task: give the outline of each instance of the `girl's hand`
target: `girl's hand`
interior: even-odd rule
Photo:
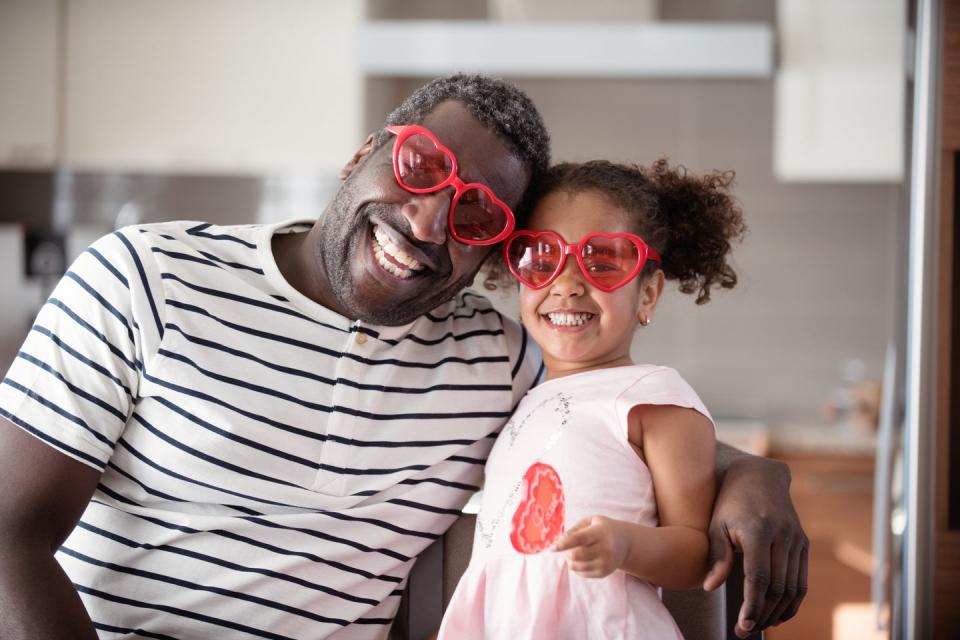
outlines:
[[[567,551],[567,562],[570,569],[582,577],[602,578],[621,568],[626,560],[629,549],[629,538],[621,525],[626,524],[604,516],[594,516],[582,519],[564,534],[554,547],[554,551]]]

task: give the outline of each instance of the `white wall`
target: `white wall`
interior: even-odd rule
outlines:
[[[58,142],[56,134],[57,118],[57,0],[0,0],[0,166],[35,167],[51,167],[55,160]]]
[[[362,83],[354,66],[356,30],[364,9],[362,3],[324,0],[71,0],[67,4],[65,160],[72,168],[97,170],[334,175],[354,150],[359,134]]]

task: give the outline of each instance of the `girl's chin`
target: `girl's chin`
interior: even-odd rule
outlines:
[[[589,367],[594,360],[589,353],[585,353],[581,351],[576,351],[557,349],[551,349],[544,349],[545,357],[549,362],[552,361],[553,366],[559,369],[580,369],[584,367]]]

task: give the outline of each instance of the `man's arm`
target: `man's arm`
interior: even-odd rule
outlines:
[[[709,559],[710,569],[704,583],[704,590],[712,590],[721,585],[732,570],[734,550],[744,554],[744,600],[735,629],[738,636],[742,637],[787,620],[796,613],[807,591],[807,566],[809,542],[801,526],[789,494],[791,477],[788,466],[781,462],[745,453],[718,441],[716,451],[716,465],[718,493],[709,529],[710,545]]]
[[[0,467],[3,471],[4,489],[0,494],[0,628],[4,639],[17,640],[50,639],[96,639],[97,635],[77,592],[53,555],[75,526],[94,491],[101,475],[99,471],[71,458],[0,417]]]

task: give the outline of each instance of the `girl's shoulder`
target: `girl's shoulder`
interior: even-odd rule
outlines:
[[[676,370],[671,367],[653,364],[633,364],[628,365],[594,370],[562,377],[549,381],[559,387],[574,388],[597,387],[615,395],[619,395],[633,388],[678,387],[689,387]]]
[[[713,422],[712,417],[700,397],[688,382],[674,368],[658,365],[637,365],[637,370],[616,398],[615,405],[617,413],[626,416],[632,408],[638,405],[670,405],[693,409],[701,413]]]
[[[669,367],[649,364],[621,366],[587,371],[551,379],[541,382],[530,390],[524,399],[528,401],[538,400],[558,394],[574,394],[580,397],[603,398],[617,400],[622,394],[641,389],[685,387],[689,388],[676,371]]]
[[[677,370],[669,366],[652,364],[642,364],[629,367],[623,378],[625,384],[624,393],[634,389],[643,389],[647,390],[658,389],[676,389],[693,390]]]

